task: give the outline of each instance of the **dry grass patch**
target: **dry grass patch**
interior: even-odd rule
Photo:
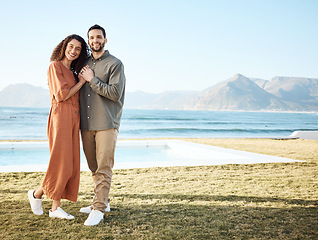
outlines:
[[[306,155],[307,162],[256,164],[241,165],[235,164],[216,166],[178,167],[115,170],[113,180],[111,192],[111,212],[106,214],[104,220],[100,225],[86,228],[83,224],[87,216],[78,212],[81,207],[91,203],[93,185],[90,173],[81,171],[81,182],[78,203],[63,201],[63,208],[75,216],[75,220],[50,219],[47,213],[52,202],[45,197],[43,203],[45,211],[44,216],[35,216],[31,212],[27,198],[27,190],[39,186],[45,173],[0,173],[0,239],[318,239],[318,184],[317,179],[318,167],[316,150],[312,149],[315,155]],[[287,154],[296,150],[295,145],[305,144],[301,148],[303,153],[309,152],[304,147],[313,147],[306,141],[280,141],[263,140],[268,144],[268,148],[263,148],[263,144],[254,143],[253,152],[261,152],[267,150],[266,154],[280,150],[281,157],[291,157]],[[249,146],[254,140],[227,140],[202,139],[205,143],[215,145],[227,145],[239,150],[248,150]],[[306,160],[300,155],[294,155],[294,159]]]

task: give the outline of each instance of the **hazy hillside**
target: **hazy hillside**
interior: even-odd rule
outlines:
[[[227,111],[233,110],[252,111],[318,111],[318,99],[315,95],[317,86],[318,79],[310,79],[310,81],[304,81],[308,84],[302,88],[302,95],[294,89],[301,89],[298,85],[303,86],[304,78],[296,80],[291,80],[296,78],[282,77],[276,77],[271,80],[267,80],[256,78],[248,78],[240,74],[238,74],[227,80],[218,83],[205,90],[196,92],[164,92],[160,94],[149,94],[143,101],[136,105],[132,106],[129,104],[126,108],[157,109],[195,110],[204,110]],[[145,93],[136,92],[127,94],[126,101],[136,103],[135,98],[141,94],[140,99]],[[306,92],[306,88],[313,89]],[[277,93],[284,93],[284,95],[280,95]],[[278,83],[277,80],[284,81]]]
[[[245,76],[238,74],[232,78],[226,81],[216,85],[206,90],[202,98],[201,97],[193,109],[198,110],[250,110],[254,111],[261,110],[266,110],[270,109],[275,110],[284,110],[287,106],[275,96],[267,92]]]
[[[13,85],[10,85],[4,89],[0,92],[0,106],[15,107],[46,107],[50,106],[49,95],[49,90],[41,87],[36,87],[32,85],[28,84],[17,84]]]
[[[264,88],[268,81],[268,80],[261,79],[257,78],[248,78],[251,80],[259,86],[259,87]]]
[[[249,78],[237,73],[234,77],[220,82],[204,90],[194,92],[168,91],[157,94],[148,93],[140,91],[126,93],[125,108],[136,109],[159,109],[182,110],[190,110],[241,111],[299,111],[318,112],[318,79],[289,77],[275,77],[270,80],[266,80],[257,78]],[[26,84],[16,84],[7,87],[0,92],[0,106],[27,107],[49,107],[49,94],[47,89]]]
[[[305,78],[283,77],[275,77],[266,83],[264,87],[265,90],[282,99],[288,101],[300,103],[310,103],[317,104],[318,98],[318,79]]]
[[[142,108],[152,101],[157,97],[157,94],[148,93],[141,91],[137,91],[135,92],[126,92],[125,99],[125,108],[129,108],[131,109],[138,108]]]

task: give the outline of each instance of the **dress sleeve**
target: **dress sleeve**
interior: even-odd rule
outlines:
[[[70,87],[65,80],[61,67],[59,66],[57,62],[52,62],[49,67],[48,74],[48,82],[52,97],[56,99],[57,102],[61,102],[66,98],[69,93],[70,89]]]

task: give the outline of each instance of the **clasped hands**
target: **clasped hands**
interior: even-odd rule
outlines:
[[[79,76],[79,80],[83,82],[88,81],[86,82],[90,82],[93,77],[94,77],[94,73],[87,64],[86,66],[82,68],[78,76]]]

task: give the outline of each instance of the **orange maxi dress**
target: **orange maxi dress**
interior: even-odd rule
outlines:
[[[48,83],[50,92],[51,106],[48,121],[47,135],[48,135],[50,155],[50,159],[48,167],[42,186],[47,197],[53,200],[67,199],[71,201],[77,201],[80,176],[80,151],[79,128],[80,121],[79,108],[79,95],[77,93],[66,101],[62,101],[68,94],[70,90],[76,83],[73,73],[60,62],[58,61],[52,61],[49,67],[48,74]]]

